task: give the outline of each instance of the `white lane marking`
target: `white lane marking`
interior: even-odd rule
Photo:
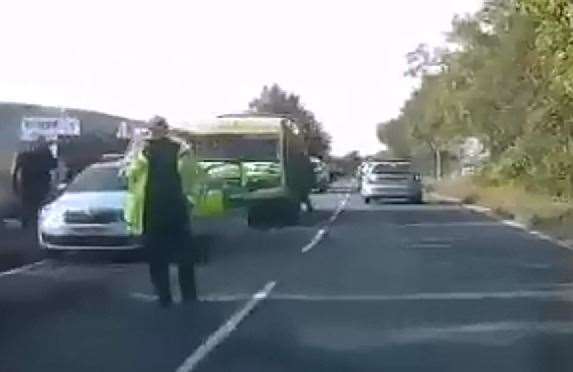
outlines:
[[[351,195],[350,193],[346,193],[344,198],[339,204],[337,208],[330,218],[329,217],[329,222],[330,224],[334,223],[337,218],[338,218],[339,214],[343,211],[347,204]]]
[[[552,237],[548,235],[535,230],[531,230],[525,225],[521,223],[511,220],[504,220],[500,222],[505,225],[520,229],[525,231],[534,236],[538,238],[552,243],[562,248],[568,249],[573,251],[573,242],[565,241]],[[468,204],[462,204],[463,208],[479,213],[486,214],[494,212],[491,208],[478,205]],[[446,196],[435,193],[431,193],[433,197],[447,201],[451,201],[461,203],[461,200],[455,198],[451,198]]]
[[[49,261],[43,260],[15,268],[7,271],[1,272],[0,273],[0,277],[2,277],[9,276],[26,272],[31,270],[39,266],[41,266],[47,263]]]
[[[435,222],[427,222],[404,224],[398,224],[399,227],[407,228],[414,227],[475,227],[500,227],[499,222],[495,221],[463,221],[459,222],[445,222],[441,223]]]
[[[492,209],[487,207],[484,207],[479,205],[467,204],[463,204],[463,207],[469,210],[479,213],[487,213],[492,212]]]
[[[554,335],[556,334],[567,335],[573,334],[573,322],[569,321],[502,321],[500,322],[490,322],[463,324],[439,327],[413,327],[409,328],[384,330],[384,334],[380,340],[382,344],[407,344],[436,342],[436,340],[455,341],[484,344],[488,345],[510,345],[515,343],[517,339],[527,336],[531,336],[537,334],[547,334]],[[371,334],[367,336],[374,338]]]
[[[523,230],[527,230],[527,226],[519,222],[512,220],[502,220],[501,223],[507,226],[508,226]]]
[[[526,299],[542,301],[551,300],[557,300],[565,302],[573,302],[573,283],[557,283],[534,289],[523,289],[503,291],[481,292],[425,292],[405,294],[375,294],[353,295],[330,295],[286,293],[275,293],[266,297],[266,301],[290,301],[313,302],[361,302],[430,301],[467,301],[490,300],[503,300]],[[200,297],[200,302],[236,302],[248,300],[261,295],[242,293],[234,294],[214,294]],[[157,300],[156,296],[143,293],[130,293],[130,297],[146,302],[152,302]]]
[[[328,232],[330,227],[335,221],[343,210],[348,202],[351,195],[350,193],[346,193],[346,194],[342,200],[338,205],[335,211],[329,219],[327,226],[319,229],[311,241],[301,249],[301,253],[306,253],[312,249],[321,242]]]
[[[193,371],[202,360],[212,351],[227,338],[252,311],[256,306],[268,296],[276,285],[276,282],[272,281],[267,283],[264,288],[254,294],[250,300],[225,323],[218,329],[183,362],[176,370],[176,372],[188,372]]]
[[[305,253],[309,251],[317,245],[324,237],[327,231],[327,229],[326,228],[322,228],[317,231],[317,232],[311,241],[301,249],[301,253]]]
[[[458,198],[448,196],[433,192],[432,192],[428,195],[431,199],[435,199],[439,201],[444,201],[444,202],[461,204],[462,200]]]
[[[450,243],[433,243],[427,242],[429,243],[419,242],[421,243],[416,243],[408,244],[408,248],[423,248],[434,249],[451,248],[453,245]]]
[[[569,302],[573,302],[573,290],[569,289],[558,289],[554,290],[522,290],[491,292],[446,292],[442,293],[438,292],[386,295],[380,295],[376,294],[368,295],[315,295],[279,293],[271,295],[267,300],[303,301],[314,302],[382,302],[405,301],[458,301],[491,300],[506,300],[521,299],[544,300],[559,300]],[[237,297],[213,297],[204,299],[207,301],[226,301],[237,300]]]

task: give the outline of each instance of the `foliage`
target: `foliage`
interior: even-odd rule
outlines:
[[[573,61],[573,6],[566,0],[492,0],[486,2],[480,11],[473,15],[454,19],[448,41],[455,46],[447,50],[430,51],[423,45],[408,55],[409,68],[407,74],[420,78],[420,86],[404,106],[399,118],[379,126],[379,136],[394,151],[420,152],[420,145],[441,153],[454,155],[461,139],[470,136],[479,138],[490,152],[491,158],[481,173],[482,179],[495,184],[515,184],[534,191],[569,198],[573,195]]]
[[[322,124],[317,121],[313,113],[305,108],[298,95],[284,91],[276,83],[270,87],[265,86],[260,95],[249,103],[249,108],[253,111],[259,113],[267,113],[287,115],[295,119],[304,138],[307,144],[310,155],[315,156],[323,157],[329,153],[331,137],[323,129]]]
[[[406,127],[400,124],[399,120],[391,120],[387,122],[379,124],[377,130],[378,137],[381,142],[388,144],[390,153],[394,156],[399,157],[409,157],[411,153],[411,150]]]

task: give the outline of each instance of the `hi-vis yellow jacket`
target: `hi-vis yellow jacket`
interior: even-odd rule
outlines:
[[[141,235],[143,232],[143,222],[146,190],[149,167],[149,162],[141,150],[132,160],[126,170],[125,174],[128,181],[128,193],[124,210],[124,215],[130,233],[136,235]],[[178,165],[178,169],[180,174],[182,185],[182,189],[187,199],[189,208],[189,215],[190,217],[196,206],[201,210],[206,200],[208,194],[207,190],[206,175],[193,157],[189,151],[183,151],[180,155]]]

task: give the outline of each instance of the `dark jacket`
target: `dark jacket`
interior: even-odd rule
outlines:
[[[145,200],[143,222],[144,234],[150,234],[181,233],[187,231],[189,224],[189,218],[186,198],[183,191],[181,179],[178,168],[178,163],[181,145],[167,138],[148,141],[143,152],[149,163],[149,168],[145,193]]]
[[[26,201],[34,200],[39,201],[44,200],[50,191],[51,185],[51,171],[57,167],[57,161],[52,154],[49,148],[46,146],[32,150],[19,152],[15,158],[12,170],[12,182],[14,192]]]

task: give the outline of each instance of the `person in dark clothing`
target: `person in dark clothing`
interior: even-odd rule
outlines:
[[[30,149],[16,153],[12,169],[12,184],[14,193],[19,197],[21,204],[21,219],[23,227],[34,227],[37,222],[37,218],[38,210],[47,198],[51,190],[51,171],[57,168],[57,161],[44,138],[40,137],[37,142]]]
[[[302,173],[303,181],[303,185],[301,195],[301,203],[305,205],[307,212],[311,212],[315,210],[310,199],[310,194],[316,183],[316,179],[313,166],[308,155],[306,153],[303,159],[303,175]]]
[[[186,198],[183,192],[181,177],[178,170],[179,157],[182,151],[181,144],[167,138],[168,128],[167,122],[162,118],[156,117],[151,120],[152,137],[147,141],[143,150],[143,154],[148,163],[148,170],[144,201],[143,228],[144,243],[149,265],[150,277],[158,295],[162,306],[169,306],[172,302],[172,296],[170,288],[169,271],[170,262],[178,265],[180,285],[183,301],[196,300],[196,290],[191,243],[190,221]]]

